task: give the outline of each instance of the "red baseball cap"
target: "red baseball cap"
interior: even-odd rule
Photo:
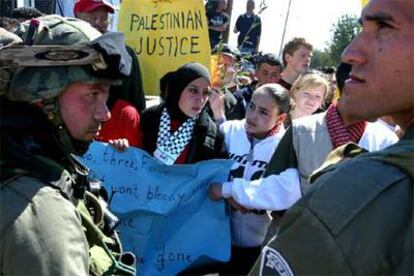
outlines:
[[[74,7],[74,14],[76,15],[77,12],[91,12],[97,9],[98,8],[103,7],[110,13],[114,13],[115,9],[114,8],[111,4],[104,0],[76,0]]]

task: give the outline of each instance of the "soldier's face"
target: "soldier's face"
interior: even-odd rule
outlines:
[[[339,102],[343,115],[347,120],[354,121],[361,119],[372,119],[385,115],[392,115],[402,119],[401,123],[409,124],[413,122],[414,114],[414,49],[413,45],[414,37],[414,0],[371,0],[362,13],[361,21],[363,29],[344,51],[342,57],[343,62],[352,64],[352,69]]]
[[[107,32],[108,24],[108,12],[104,7],[100,7],[90,12],[77,12],[76,17],[83,20],[87,22],[102,33],[103,33]]]
[[[110,119],[110,113],[106,105],[109,94],[109,86],[105,84],[98,84],[76,83],[67,87],[64,92],[58,98],[60,113],[63,121],[71,136],[77,140],[86,141],[91,141],[93,137],[97,136],[101,128],[101,123],[102,123]]]

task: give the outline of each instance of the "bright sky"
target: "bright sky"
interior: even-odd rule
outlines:
[[[333,25],[342,15],[347,14],[354,15],[359,17],[361,10],[361,0],[292,0],[288,23],[286,31],[284,43],[297,36],[303,37],[311,43],[316,48],[321,50],[325,48],[331,37],[331,30]],[[283,32],[283,28],[288,8],[289,0],[265,0],[268,7],[260,15],[262,22],[262,35],[259,50],[279,55],[279,51]],[[234,24],[238,16],[245,12],[246,0],[233,0],[233,8],[230,26],[230,36],[229,43],[233,48],[237,47],[237,35],[233,33]],[[255,12],[259,12],[259,7],[262,0],[255,0],[256,4]]]

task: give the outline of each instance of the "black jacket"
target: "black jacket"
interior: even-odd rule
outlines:
[[[239,120],[244,119],[245,115],[245,107],[243,106],[243,102],[237,98],[229,91],[225,90],[221,92],[224,93],[224,105],[226,120]],[[214,116],[213,113],[211,109],[210,104],[207,104],[206,111],[207,109],[207,113],[213,120]]]
[[[145,94],[143,89],[143,85],[141,73],[140,64],[138,58],[135,54],[133,49],[126,45],[125,45],[128,52],[132,59],[132,65],[131,72],[130,76],[122,78],[122,84],[118,86],[111,86],[110,91],[110,100],[108,104],[110,109],[115,103],[117,99],[122,99],[127,101],[133,105],[140,113],[145,109],[146,105]]]
[[[200,115],[195,125],[192,140],[191,138],[189,153],[187,157],[186,163],[195,163],[199,161],[220,158],[227,158],[224,145],[224,136],[209,116],[205,110],[203,110]],[[143,149],[152,155],[156,148],[160,119],[165,104],[159,104],[161,105],[151,107],[147,109],[142,113],[141,120],[141,125],[143,133]]]

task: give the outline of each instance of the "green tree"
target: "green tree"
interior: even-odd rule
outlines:
[[[336,66],[336,64],[332,59],[328,49],[321,50],[315,49],[314,49],[311,62],[311,68],[316,68],[325,67]]]
[[[324,67],[337,66],[340,62],[342,53],[345,48],[360,31],[361,28],[358,22],[357,17],[350,15],[344,15],[339,18],[337,22],[333,25],[331,30],[332,34],[331,40],[329,42],[327,48],[322,50],[316,49],[313,51],[313,55],[311,63],[312,68]]]
[[[333,32],[332,38],[328,48],[330,53],[331,60],[336,64],[340,63],[342,52],[346,47],[355,37],[359,33],[361,29],[360,25],[356,16],[348,15],[343,15],[333,26],[332,30]]]

